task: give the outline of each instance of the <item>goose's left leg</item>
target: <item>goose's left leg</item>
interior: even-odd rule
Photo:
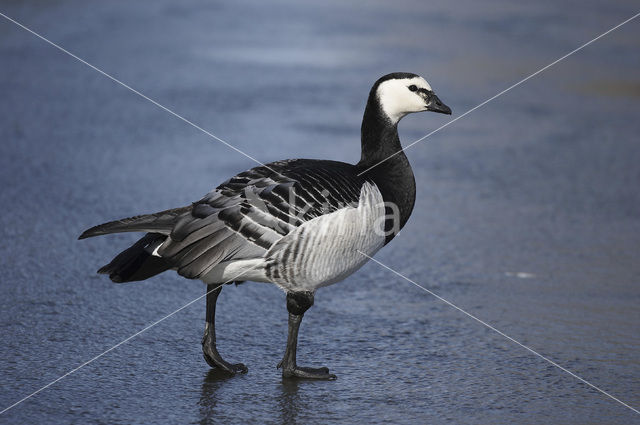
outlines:
[[[217,368],[233,374],[238,373],[247,373],[247,367],[241,363],[233,364],[229,363],[223,359],[218,352],[216,345],[215,326],[215,312],[217,299],[222,289],[222,285],[218,284],[207,284],[206,309],[206,321],[204,334],[202,342],[203,355],[207,363],[213,368]]]
[[[283,378],[317,379],[328,380],[335,380],[336,376],[329,373],[329,369],[325,367],[319,368],[297,367],[296,360],[297,342],[299,327],[304,314],[313,304],[314,300],[314,296],[312,292],[305,291],[303,292],[291,292],[287,293],[287,309],[289,313],[287,346],[284,356],[278,367],[283,369]]]

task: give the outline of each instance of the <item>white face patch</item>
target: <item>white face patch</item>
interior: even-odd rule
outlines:
[[[426,110],[426,105],[424,99],[419,95],[417,91],[412,91],[407,88],[413,84],[419,89],[421,88],[432,91],[431,87],[426,80],[421,77],[413,77],[415,78],[397,79],[393,79],[382,82],[378,87],[377,94],[380,104],[384,112],[395,125],[401,118],[410,113],[424,111]]]

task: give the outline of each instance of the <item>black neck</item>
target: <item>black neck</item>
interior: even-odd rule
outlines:
[[[401,151],[401,146],[397,129],[397,123],[392,123],[391,121],[383,111],[379,103],[376,95],[372,92],[369,97],[365,110],[361,128],[361,159],[359,165],[364,166],[371,166],[383,160],[396,152]]]
[[[363,172],[362,177],[371,180],[377,184],[385,202],[394,204],[398,207],[400,215],[397,229],[402,228],[411,214],[415,201],[415,179],[410,165],[406,156],[402,150],[397,129],[397,123],[393,123],[382,110],[374,90],[372,90],[366,106],[361,129],[361,161],[355,166]],[[395,234],[388,236],[386,242],[390,241]],[[386,223],[387,229],[394,223]]]

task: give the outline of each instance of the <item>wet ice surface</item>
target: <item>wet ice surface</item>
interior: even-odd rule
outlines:
[[[419,184],[416,208],[403,233],[376,258],[634,407],[640,407],[640,205],[639,184],[640,23],[633,22],[407,151]],[[3,1],[1,10],[260,160],[302,157],[357,161],[360,118],[369,87],[377,77],[393,70],[422,73],[456,116],[637,12],[631,4],[607,1],[519,4],[504,1],[424,4],[409,1],[362,4],[338,1],[304,5],[293,2],[113,2],[108,3]],[[225,379],[210,372],[199,351],[205,300],[199,301],[0,416],[1,423],[429,423],[634,423],[640,416],[377,265],[371,263],[345,281],[320,291],[301,328],[299,363],[328,366],[340,378],[334,382],[282,382],[275,367],[284,349],[287,316],[283,294],[273,286],[251,283],[223,290],[218,312],[219,347],[226,358],[248,364],[248,375]],[[76,242],[81,231],[102,221],[189,204],[231,175],[253,166],[252,162],[15,26],[0,18],[0,136],[1,216],[0,409],[13,403],[204,293],[204,285],[167,273],[141,284],[116,285],[92,273],[136,237],[121,235]],[[401,121],[401,138],[408,143],[448,121],[446,115],[420,114]]]

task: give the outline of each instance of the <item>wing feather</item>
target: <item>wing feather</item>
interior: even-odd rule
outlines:
[[[88,230],[81,237],[124,231],[151,231],[164,234],[166,238],[154,254],[160,256],[182,275],[189,278],[200,278],[218,264],[230,261],[261,258],[281,239],[309,220],[358,203],[361,188],[365,180],[358,176],[354,165],[333,161],[311,160],[288,160],[271,163],[268,167],[257,167],[236,175],[190,206],[108,223]],[[300,248],[295,244],[286,253],[287,257],[296,256]]]

